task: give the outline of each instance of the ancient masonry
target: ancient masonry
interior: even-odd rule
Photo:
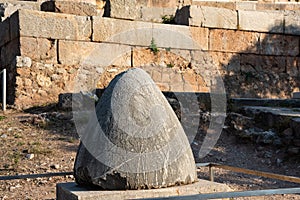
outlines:
[[[0,21],[0,70],[6,68],[8,72],[8,102],[20,109],[57,102],[60,93],[77,92],[82,88],[74,88],[74,82],[81,82],[87,85],[91,82],[90,89],[96,86],[103,87],[116,74],[130,67],[143,67],[152,77],[162,90],[169,91],[186,91],[209,92],[211,87],[215,85],[214,78],[220,75],[223,79],[226,89],[227,95],[231,97],[259,97],[282,98],[290,97],[292,92],[299,91],[300,82],[299,65],[300,5],[296,3],[273,3],[250,1],[234,2],[184,1],[124,0],[96,1],[92,0],[84,1],[53,1],[47,2],[0,0],[0,13],[2,17]]]

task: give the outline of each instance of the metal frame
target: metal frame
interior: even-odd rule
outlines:
[[[0,73],[0,74],[4,74],[1,76],[3,77],[2,80],[2,110],[5,111],[6,111],[6,87],[7,89],[6,84],[6,69],[3,69]]]
[[[300,187],[295,188],[281,188],[277,189],[257,190],[247,191],[227,192],[213,193],[201,194],[182,196],[174,196],[162,198],[146,198],[143,200],[156,200],[160,199],[165,200],[191,200],[214,199],[233,198],[242,197],[265,196],[273,195],[292,194],[300,194]],[[196,163],[197,168],[202,167],[209,167],[209,177],[210,181],[214,181],[214,168],[229,170],[235,172],[264,177],[274,179],[291,182],[296,183],[300,183],[300,178],[298,177],[288,176],[270,173],[253,170],[246,169],[213,163]]]
[[[209,175],[210,181],[214,181],[214,172],[213,168],[218,168],[228,170],[239,173],[241,173],[258,176],[285,181],[296,183],[299,183],[300,185],[300,178],[298,177],[282,175],[265,172],[253,170],[249,170],[249,169],[235,167],[224,165],[213,163],[196,163],[197,168],[202,167],[209,167]]]

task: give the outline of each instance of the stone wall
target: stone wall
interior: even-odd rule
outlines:
[[[102,88],[116,74],[131,67],[143,67],[152,77],[163,91],[182,91],[211,92],[211,88],[216,85],[216,77],[221,76],[225,84],[226,92],[229,97],[243,97],[286,98],[290,97],[293,91],[299,91],[300,82],[299,65],[299,39],[300,31],[297,19],[300,17],[298,11],[277,10],[267,11],[245,8],[250,2],[234,3],[235,7],[207,5],[192,2],[196,5],[185,6],[191,2],[183,1],[178,4],[174,2],[136,1],[137,5],[142,5],[143,11],[149,12],[148,18],[129,18],[128,13],[114,12],[124,16],[114,16],[113,11],[120,1],[110,1],[110,17],[84,15],[79,13],[75,15],[66,10],[43,12],[38,9],[20,9],[4,19],[0,24],[0,69],[7,68],[8,72],[8,102],[20,109],[50,103],[56,103],[59,93],[77,92],[85,88],[90,90],[97,86]],[[164,15],[158,7],[163,9],[171,7],[177,23],[182,25],[154,23],[155,19],[161,19]],[[130,13],[134,11],[125,10]]]

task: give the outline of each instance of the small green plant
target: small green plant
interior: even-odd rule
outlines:
[[[171,47],[169,47],[164,49],[168,52],[172,51],[171,50]]]
[[[170,63],[168,64],[167,65],[168,68],[173,68],[174,66],[174,64]]]
[[[12,160],[13,164],[13,168],[16,169],[17,168],[20,161],[22,155],[18,152],[14,152],[14,153],[10,155],[10,157]]]
[[[163,16],[162,17],[162,23],[167,24],[175,24],[175,19],[174,15],[165,15]]]
[[[9,169],[10,165],[9,164],[5,164],[3,165],[4,169]]]
[[[7,118],[4,116],[0,116],[0,121],[1,121]]]
[[[19,142],[18,141],[17,146],[22,146],[26,143],[22,142]]]
[[[23,136],[19,134],[15,133],[17,134],[14,134],[14,138],[18,139],[19,138],[23,138]]]
[[[155,54],[156,54],[160,51],[159,50],[155,42],[154,38],[152,38],[151,43],[149,47],[151,51]]]

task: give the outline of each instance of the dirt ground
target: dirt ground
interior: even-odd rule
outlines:
[[[0,200],[9,199],[55,199],[56,193],[56,184],[62,182],[70,182],[74,181],[74,177],[70,175],[34,178],[14,179],[10,176],[18,175],[35,174],[47,174],[57,172],[72,172],[74,162],[79,141],[72,119],[71,113],[57,110],[55,106],[49,107],[31,109],[24,112],[20,112],[13,110],[9,110],[5,113],[0,113],[0,140],[1,144],[0,151]],[[273,147],[256,145],[245,141],[241,141],[224,130],[217,144],[210,154],[203,159],[196,161],[201,163],[210,162],[219,163],[233,166],[273,173],[300,177],[300,158],[286,156],[281,149],[277,149]],[[296,184],[254,176],[230,172],[230,171],[215,169],[215,181],[226,184],[235,191],[284,188],[293,187],[300,187]],[[237,198],[240,199],[300,199],[300,195],[279,195],[263,197],[257,197]],[[204,167],[199,169],[199,178],[208,179],[208,168]]]

